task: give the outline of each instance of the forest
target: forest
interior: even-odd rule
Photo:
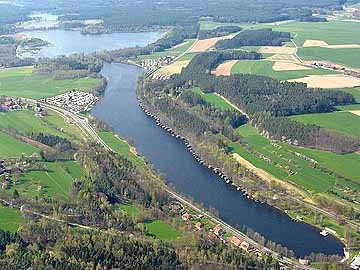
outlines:
[[[203,30],[199,31],[198,38],[199,39],[206,39],[215,37],[219,37],[228,35],[232,33],[238,32],[242,30],[242,28],[238,26],[221,26],[211,30]]]
[[[241,32],[233,38],[219,41],[215,46],[219,49],[232,49],[241,47],[246,46],[281,46],[285,42],[289,42],[291,37],[290,33],[286,32],[272,31],[272,29],[266,29],[248,30]]]

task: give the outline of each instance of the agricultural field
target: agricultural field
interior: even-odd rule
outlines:
[[[302,122],[308,124],[315,124],[322,127],[335,130],[342,133],[360,138],[360,117],[348,112],[330,112],[332,113],[327,113],[311,114],[292,116],[291,119]]]
[[[0,95],[29,98],[34,99],[40,99],[61,94],[73,89],[90,92],[101,84],[101,80],[96,78],[84,78],[61,80],[53,80],[51,76],[40,75],[36,70],[31,67],[24,67],[26,68],[5,69],[0,71]]]
[[[337,49],[318,47],[307,47],[305,48],[299,48],[298,53],[299,56],[302,60],[307,61],[317,60],[318,61],[329,61],[334,63],[344,65],[353,68],[360,69],[360,48],[337,48]]]
[[[20,141],[4,133],[0,132],[0,157],[3,158],[7,157],[5,158],[22,157],[20,156],[25,155],[29,156],[33,154],[38,154],[39,150],[31,145]]]
[[[0,229],[7,231],[13,232],[17,231],[23,218],[21,213],[20,210],[8,207],[6,207],[1,204],[0,205]]]
[[[74,161],[70,161],[65,164],[61,162],[42,162],[37,165],[39,169],[31,169],[19,176],[18,183],[11,183],[6,191],[11,194],[16,189],[19,193],[22,196],[33,199],[37,197],[48,198],[56,198],[64,201],[68,199],[70,187],[73,181],[79,173],[80,169],[75,166],[79,166]],[[70,165],[69,162],[75,163]]]
[[[232,142],[223,137],[227,142],[233,152],[238,154],[257,168],[261,169],[280,180],[290,183],[306,191],[310,194],[323,193],[336,189],[338,193],[347,188],[349,188],[356,192],[360,191],[360,182],[358,178],[358,172],[360,168],[351,169],[352,165],[360,161],[360,157],[358,154],[338,155],[328,152],[302,148],[293,146],[283,143],[272,144],[271,141],[258,134],[254,128],[248,124],[238,128],[238,132],[244,139],[250,148],[247,148],[238,143]],[[311,163],[294,154],[294,152],[304,154],[308,154],[323,166],[352,181],[350,181],[334,176],[328,174],[311,166]],[[349,164],[343,167],[339,164]],[[334,161],[328,162],[332,159]]]
[[[166,50],[161,52],[157,52],[149,55],[145,55],[138,57],[141,59],[156,59],[167,56],[178,56],[184,53],[189,49],[190,49],[193,44],[195,40],[186,40],[185,42]]]
[[[144,223],[145,227],[147,228],[148,234],[149,234],[163,241],[167,241],[169,242],[174,241],[181,238],[182,234],[175,229],[160,220],[155,220],[153,221],[149,221]]]
[[[274,63],[270,61],[264,60],[239,60],[233,67],[230,74],[240,74],[238,73],[247,74],[251,74],[265,76],[273,78],[281,81],[295,79],[305,77],[311,75],[320,75],[335,74],[335,72],[321,69],[306,69],[300,70],[274,71],[273,68]]]
[[[234,110],[234,108],[230,105],[221,97],[213,93],[203,93],[201,89],[199,87],[195,87],[190,90],[202,96],[207,102],[220,109],[229,110]]]
[[[355,22],[331,21],[327,22],[291,22],[284,24],[276,25],[272,26],[273,30],[291,32],[293,35],[294,41],[300,48],[306,40],[320,40],[325,42],[330,45],[351,44],[360,44],[360,30],[359,23]]]
[[[154,76],[159,75],[157,74],[167,75],[180,74],[183,68],[185,68],[190,62],[190,60],[180,60],[180,59],[176,61],[167,66],[163,67],[154,74]]]
[[[60,116],[52,112],[48,112],[49,116],[41,117],[36,116],[34,112],[27,110],[22,111],[18,111],[0,112],[0,128],[15,130],[19,134],[28,134],[41,132],[59,136],[70,139],[75,138],[83,138],[83,134],[81,130],[77,127],[68,123]]]

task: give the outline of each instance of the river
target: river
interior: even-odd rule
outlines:
[[[219,217],[232,226],[240,228],[244,225],[253,229],[269,239],[293,250],[298,257],[302,257],[313,252],[318,253],[343,255],[343,245],[332,236],[324,237],[319,234],[319,230],[307,224],[296,222],[280,211],[268,205],[257,203],[244,197],[242,193],[229,186],[218,176],[208,169],[200,165],[187,150],[183,143],[156,125],[153,119],[146,116],[138,106],[136,92],[137,79],[142,74],[142,70],[136,67],[122,64],[106,63],[101,72],[109,80],[103,99],[92,109],[92,114],[110,125],[120,136],[134,141],[138,152],[149,160],[159,172],[165,175],[169,185],[173,186],[179,192],[191,197],[199,203],[203,204],[207,208],[215,208],[219,213]]]

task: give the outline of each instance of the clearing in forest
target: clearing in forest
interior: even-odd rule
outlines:
[[[287,54],[291,55],[295,54],[296,50],[297,49],[293,47],[281,46],[262,46],[258,51],[259,53],[270,54]]]

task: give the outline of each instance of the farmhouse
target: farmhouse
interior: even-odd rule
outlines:
[[[241,249],[247,252],[250,250],[250,244],[245,241],[243,241],[240,246]]]
[[[195,228],[200,231],[201,230],[202,230],[204,226],[203,225],[201,222],[197,222],[195,225]]]
[[[191,215],[190,214],[186,212],[186,213],[182,215],[182,219],[185,221],[187,221],[191,219]]]
[[[219,223],[218,225],[216,225],[213,229],[214,234],[220,237],[224,235],[225,233],[225,232]]]

